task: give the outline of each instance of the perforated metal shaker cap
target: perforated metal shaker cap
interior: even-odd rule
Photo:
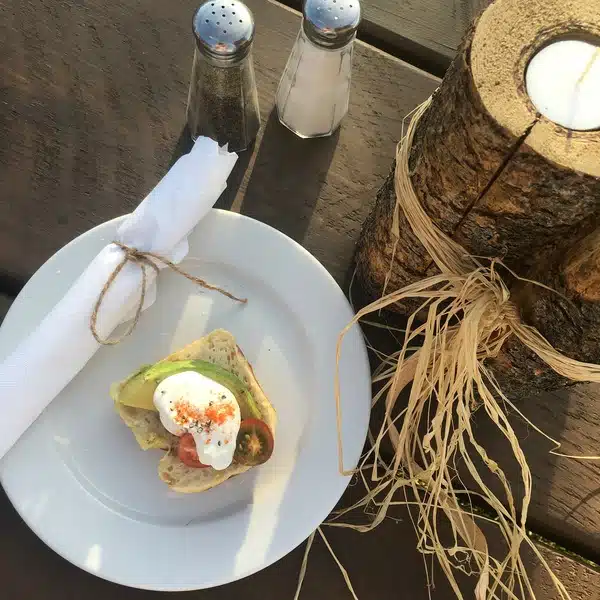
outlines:
[[[254,21],[251,11],[239,0],[210,0],[200,6],[193,17],[193,30],[198,48],[203,53],[217,59],[230,60],[240,59],[247,55],[250,50],[254,34]]]
[[[353,39],[359,24],[361,16],[360,4],[358,0],[305,0],[303,11],[303,28],[308,38],[315,44],[332,49],[343,47]]]

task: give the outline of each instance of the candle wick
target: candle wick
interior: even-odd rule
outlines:
[[[593,53],[580,76],[576,82],[572,94],[571,111],[569,122],[569,129],[573,128],[578,110],[579,101],[581,92],[581,85],[590,72],[596,60],[600,55],[600,46]]]
[[[580,86],[585,78],[589,73],[596,60],[600,55],[600,47],[598,47],[592,55],[580,77],[579,78],[576,83],[576,86]]]

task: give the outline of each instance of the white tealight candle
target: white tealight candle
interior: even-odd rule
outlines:
[[[600,129],[600,50],[598,45],[578,40],[563,40],[548,45],[533,57],[526,71],[526,86],[529,97],[538,111],[552,121],[567,128],[575,130],[587,130]]]

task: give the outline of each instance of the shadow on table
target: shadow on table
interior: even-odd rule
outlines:
[[[181,156],[190,152],[194,143],[191,137],[189,129],[187,125],[185,125],[182,130],[177,141],[175,146],[172,152],[168,168],[170,169]]]
[[[301,139],[280,124],[275,109],[268,118],[252,170],[241,208],[242,213],[273,226],[297,241],[302,242],[309,226],[322,188],[326,180],[329,168],[338,140],[338,132],[328,138],[312,139]]]

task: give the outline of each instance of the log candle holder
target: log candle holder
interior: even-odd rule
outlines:
[[[436,226],[475,256],[498,258],[517,275],[551,286],[559,294],[513,279],[510,292],[524,322],[536,327],[556,349],[573,358],[589,362],[600,362],[600,180],[600,130],[574,131],[552,122],[537,111],[525,90],[525,72],[534,54],[553,41],[566,38],[600,39],[600,11],[596,2],[585,0],[495,0],[469,29],[456,57],[416,129],[409,161],[412,185],[424,209]],[[393,170],[378,193],[376,204],[363,229],[357,252],[357,275],[365,290],[373,297],[380,297],[390,268],[392,272],[385,292],[391,292],[436,272],[436,266],[400,211],[400,237],[394,257],[391,224],[396,201]],[[493,366],[506,392],[552,389],[567,383],[515,339],[508,341]],[[396,311],[412,313],[414,303],[395,305]]]

